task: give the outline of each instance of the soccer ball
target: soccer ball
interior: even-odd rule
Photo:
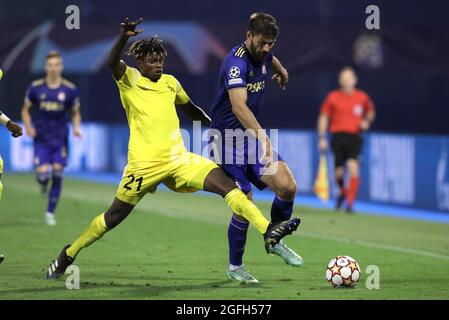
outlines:
[[[337,256],[329,261],[326,271],[326,278],[330,284],[334,287],[353,287],[359,282],[361,272],[360,267],[356,260],[349,256]]]

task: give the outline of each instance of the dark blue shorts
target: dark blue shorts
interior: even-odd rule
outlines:
[[[265,165],[258,160],[257,160],[255,164],[220,164],[220,167],[235,181],[237,186],[246,194],[250,193],[252,188],[251,183],[255,186],[260,190],[266,189],[267,185],[260,179],[264,174]],[[273,149],[273,159],[276,161],[283,161],[282,157]]]
[[[35,143],[34,148],[34,163],[35,167],[37,167],[46,164],[53,164],[57,163],[65,167],[67,163],[67,146],[62,144],[58,145],[52,145],[40,143]]]

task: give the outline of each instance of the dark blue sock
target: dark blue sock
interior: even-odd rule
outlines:
[[[55,213],[54,212],[58,203],[61,191],[62,185],[62,172],[60,171],[55,171],[53,172],[52,181],[52,185],[50,190],[49,197],[47,212],[51,213]]]
[[[49,179],[49,173],[47,172],[43,172],[45,173],[36,173],[36,179],[39,184],[44,187],[46,187],[48,183]]]
[[[247,234],[249,223],[242,221],[238,219],[233,215],[229,225],[228,232],[229,250],[229,254],[230,264],[234,266],[239,266],[243,264],[243,255],[246,242]]]
[[[293,209],[294,200],[283,200],[281,199],[276,195],[273,201],[271,209],[271,221],[274,223],[278,223],[280,222],[289,220],[291,217]]]

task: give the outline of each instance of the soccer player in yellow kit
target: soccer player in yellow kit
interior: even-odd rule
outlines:
[[[128,66],[119,58],[129,38],[144,31],[135,29],[143,18],[133,23],[127,19],[121,24],[121,33],[110,53],[108,64],[119,89],[121,100],[126,112],[130,131],[128,151],[128,162],[113,203],[107,211],[94,218],[89,227],[70,245],[65,246],[59,256],[48,267],[47,278],[57,278],[63,274],[68,266],[72,264],[79,251],[93,243],[124,220],[145,194],[155,192],[158,185],[162,183],[176,192],[192,192],[200,189],[221,195],[231,210],[251,222],[264,237],[266,250],[275,245],[284,237],[296,230],[300,222],[299,217],[273,225],[265,218],[259,210],[221,169],[212,161],[193,153],[187,152],[180,132],[179,121],[175,108],[177,104],[194,120],[199,120],[206,125],[210,126],[210,119],[201,108],[194,105],[175,77],[163,73],[163,67],[167,53],[162,43],[158,38],[144,39],[133,43],[127,53],[136,59],[139,70]]]
[[[5,114],[0,111],[0,124],[5,126],[11,133],[14,138],[18,137],[22,135],[22,127],[17,124],[9,119]],[[3,160],[0,154],[0,201],[2,196],[3,186],[1,180],[3,172]]]

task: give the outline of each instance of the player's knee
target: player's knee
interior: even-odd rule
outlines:
[[[49,173],[49,166],[47,165],[43,165],[36,168],[36,173],[38,174],[42,174]]]
[[[281,184],[281,185],[277,193],[278,196],[283,199],[288,200],[294,199],[296,195],[297,191],[297,186],[295,181],[294,180],[292,181],[287,181]]]

